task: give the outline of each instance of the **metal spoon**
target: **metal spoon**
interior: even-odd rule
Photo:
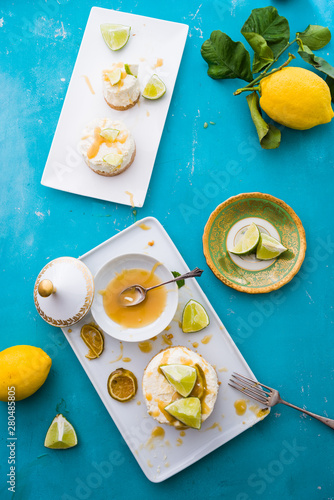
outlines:
[[[129,307],[137,305],[145,300],[147,292],[158,287],[174,282],[193,277],[198,277],[202,275],[203,271],[198,268],[196,268],[189,272],[174,278],[175,279],[170,280],[148,288],[144,288],[143,286],[138,284],[132,285],[128,287],[121,292],[119,296],[121,302],[124,307]]]

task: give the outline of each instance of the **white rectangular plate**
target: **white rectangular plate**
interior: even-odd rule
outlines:
[[[93,318],[90,314],[69,329],[62,330],[122,435],[148,479],[154,482],[160,482],[175,474],[203,457],[261,420],[256,414],[261,407],[249,402],[247,411],[242,417],[236,414],[234,402],[243,396],[226,384],[233,370],[254,378],[250,369],[195,279],[189,279],[179,291],[179,307],[167,333],[173,335],[173,345],[183,345],[199,353],[210,363],[215,366],[219,380],[221,383],[216,404],[212,413],[202,426],[202,430],[187,429],[183,437],[174,427],[164,426],[165,436],[162,440],[155,440],[151,446],[149,441],[152,430],[158,423],[147,414],[141,387],[143,371],[152,357],[162,349],[168,347],[160,335],[151,343],[153,347],[151,353],[141,353],[137,343],[121,343],[105,334],[105,348],[100,358],[89,361],[85,356],[88,350],[80,336],[80,331],[83,324],[91,322]],[[162,226],[155,218],[147,217],[121,232],[81,257],[94,275],[110,259],[134,249],[139,253],[147,253],[166,265],[171,270],[186,273],[189,269],[172,241]],[[120,367],[129,368],[138,378],[138,391],[135,399],[125,403],[116,402],[108,395],[107,382],[110,372]],[[179,325],[184,305],[192,298],[200,302],[205,308],[210,318],[210,325],[203,331],[191,334],[184,334]],[[208,344],[201,343],[202,338],[213,335]],[[146,230],[141,228],[142,223],[151,228]],[[193,342],[199,343],[197,349],[192,346]],[[131,358],[130,362],[121,361],[125,358]],[[153,246],[148,245],[149,241],[155,241]],[[205,280],[205,273],[198,280]]]
[[[128,205],[143,206],[176,79],[188,31],[187,25],[165,21],[107,9],[93,7],[90,14],[50,151],[42,179],[43,185],[64,191]],[[120,175],[115,177],[100,176],[89,169],[77,149],[84,127],[93,119],[106,117],[123,121],[133,134],[136,144],[136,157],[130,168]],[[150,76],[155,73],[161,77],[167,88],[166,94],[157,101],[149,101],[141,97],[139,103],[127,111],[117,111],[110,108],[103,98],[101,72],[117,62],[132,63],[139,63],[139,79],[142,92]],[[104,42],[99,28],[102,23],[113,23],[131,26],[130,38],[126,46],[118,51],[111,51]],[[158,58],[163,60],[163,66],[154,68]],[[92,94],[85,80],[86,75],[95,93]]]

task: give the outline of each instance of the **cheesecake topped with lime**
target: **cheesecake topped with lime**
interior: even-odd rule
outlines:
[[[202,356],[183,346],[177,346],[163,350],[153,357],[145,369],[142,383],[143,393],[149,414],[160,423],[173,426],[178,429],[188,427],[200,429],[202,424],[212,413],[218,395],[218,379],[215,369]]]
[[[140,87],[138,79],[138,65],[120,62],[113,65],[108,69],[103,70],[102,74],[103,92],[104,97],[108,105],[112,108],[121,111],[129,109],[135,105],[138,101],[140,96]]]

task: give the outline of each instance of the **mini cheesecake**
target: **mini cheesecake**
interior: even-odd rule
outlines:
[[[124,123],[120,121],[112,120],[107,118],[105,119],[97,119],[89,123],[83,131],[81,139],[79,143],[79,150],[88,166],[97,174],[105,176],[115,176],[125,171],[133,163],[136,152],[135,142],[130,132]],[[104,138],[99,134],[108,129],[116,130],[117,137],[112,141]],[[114,156],[118,159],[117,163],[110,162],[106,161],[110,155]]]
[[[149,363],[144,372],[142,384],[143,393],[147,408],[148,413],[156,420],[160,423],[170,425],[176,428],[184,428],[185,426],[179,421],[170,415],[164,408],[174,401],[182,397],[168,381],[162,373],[159,367],[162,365],[175,364],[182,364],[195,367],[200,375],[201,383],[198,379],[193,390],[189,396],[192,397],[199,397],[201,402],[202,416],[202,422],[206,420],[212,412],[217,398],[218,390],[218,378],[215,370],[203,357],[191,350],[185,347],[177,346],[160,351]]]
[[[136,76],[128,74],[126,71],[123,63],[116,63],[109,70],[105,70],[102,72],[103,94],[107,104],[112,108],[121,111],[127,110],[132,107],[138,102],[140,95],[140,88],[138,80]],[[108,76],[111,73],[118,68],[121,70],[121,78],[119,82],[113,85]]]

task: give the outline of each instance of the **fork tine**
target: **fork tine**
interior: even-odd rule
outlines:
[[[234,382],[238,381],[238,382],[242,384],[246,387],[254,391],[255,392],[259,393],[259,395],[264,395],[262,396],[267,397],[271,394],[262,389],[261,385],[257,383],[254,381],[251,383],[238,376],[234,374],[233,374],[230,379]],[[234,377],[233,379],[231,378]]]
[[[241,384],[235,381],[230,380],[229,383],[232,387],[231,383],[235,384],[234,385],[233,387],[238,390],[244,394],[246,394],[254,399],[261,400],[261,402],[266,403],[267,401],[267,397],[263,392],[262,394],[253,390],[252,389]]]
[[[261,404],[265,405],[267,404],[267,400],[256,395],[256,396],[252,394],[247,390],[249,389],[245,389],[232,385],[229,381],[228,385],[237,390],[243,394],[260,403]]]
[[[243,378],[244,379],[248,380],[249,382],[253,382],[253,383],[261,386],[264,387],[270,391],[274,390],[273,389],[259,382],[257,382],[253,379],[251,379],[235,372],[234,371],[233,375],[238,375],[238,376]]]

